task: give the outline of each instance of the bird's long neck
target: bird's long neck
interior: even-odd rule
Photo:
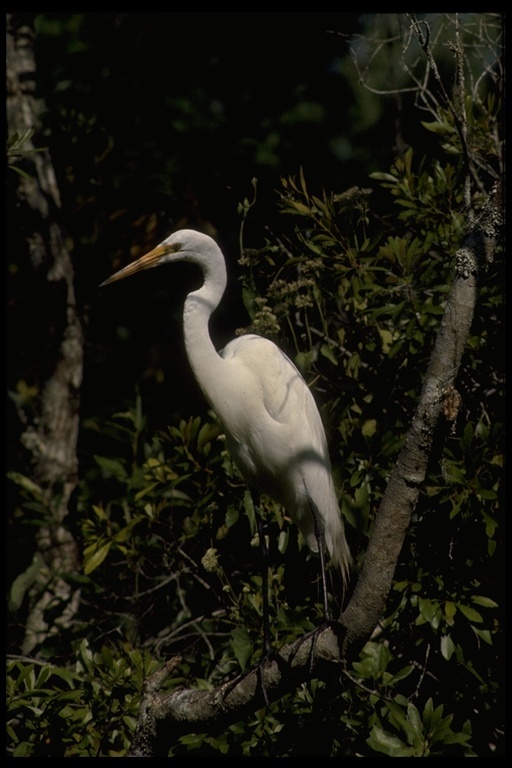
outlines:
[[[216,350],[209,333],[209,318],[219,304],[225,290],[227,279],[224,259],[220,253],[210,254],[207,262],[200,262],[204,275],[204,285],[198,290],[188,295],[185,302],[183,315],[185,346],[189,360],[195,376],[206,397],[212,406],[217,401],[217,388],[221,387],[222,379],[223,360]]]

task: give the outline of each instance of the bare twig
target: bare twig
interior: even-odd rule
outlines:
[[[470,156],[466,139],[466,131],[465,112],[461,116],[456,106],[448,94],[445,88],[429,43],[430,33],[424,34],[424,28],[429,29],[425,21],[419,22],[414,14],[405,14],[411,23],[420,44],[427,58],[441,95],[446,107],[452,115],[457,133],[458,131],[465,166],[472,182],[483,192],[483,186],[474,170],[471,156]],[[458,89],[463,88],[459,93],[459,102],[464,100],[463,80],[461,84],[459,78],[463,72],[463,67],[458,73],[456,84]],[[469,217],[471,214],[470,194],[465,193],[465,201],[467,205],[466,211]],[[460,50],[458,56],[462,56]]]

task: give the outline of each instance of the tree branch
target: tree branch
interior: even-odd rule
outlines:
[[[200,691],[193,689],[181,689],[170,693],[156,693],[179,664],[180,659],[172,659],[147,681],[141,703],[137,726],[129,757],[150,756],[167,752],[170,743],[175,743],[181,735],[191,732],[218,732],[264,706],[268,702],[278,700],[312,678],[331,679],[333,675],[341,675],[343,668],[341,649],[342,625],[333,622],[280,649],[279,656],[266,660],[261,664],[210,691]]]
[[[405,14],[409,20],[419,42],[427,58],[441,95],[446,107],[452,115],[457,132],[459,136],[464,163],[471,180],[480,191],[484,191],[482,185],[474,169],[472,160],[467,143],[467,127],[464,100],[464,87],[461,43],[457,24],[457,44],[453,47],[456,58],[456,85],[455,89],[456,103],[452,101],[445,88],[430,46],[430,33],[427,21],[419,22],[414,14]],[[466,204],[470,198],[469,190],[465,189]],[[467,205],[468,213],[471,208]],[[425,35],[423,29],[427,30]]]
[[[455,256],[455,275],[424,381],[415,415],[391,475],[379,509],[366,553],[362,571],[349,604],[340,619],[347,631],[343,651],[350,656],[367,641],[382,614],[404,538],[424,480],[437,424],[444,410],[448,413],[454,400],[455,382],[474,314],[479,276],[493,257],[500,229],[503,224],[502,184],[496,184],[481,214],[462,242]]]

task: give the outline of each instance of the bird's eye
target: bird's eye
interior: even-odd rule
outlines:
[[[177,252],[181,250],[182,246],[182,244],[178,242],[171,244],[170,248],[172,252]]]

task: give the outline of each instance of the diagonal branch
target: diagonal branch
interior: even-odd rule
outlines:
[[[464,239],[455,255],[455,274],[438,334],[427,370],[415,415],[391,475],[376,518],[374,529],[366,552],[362,571],[349,604],[340,619],[347,631],[344,646],[344,652],[351,655],[367,641],[382,614],[404,538],[424,480],[437,424],[444,411],[453,420],[453,403],[460,399],[455,389],[455,382],[472,322],[477,296],[479,277],[487,264],[492,261],[503,219],[502,186],[496,184],[481,214]]]

